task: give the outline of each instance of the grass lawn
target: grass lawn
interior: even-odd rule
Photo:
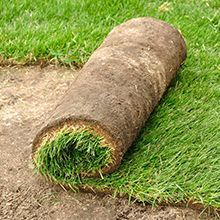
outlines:
[[[0,49],[1,65],[7,60],[21,63],[32,62],[41,59],[52,60],[71,65],[75,63],[80,64],[85,62],[93,51],[97,48],[111,29],[116,25],[130,18],[141,16],[151,16],[162,19],[180,29],[186,39],[188,50],[188,57],[177,77],[143,129],[141,134],[124,158],[120,168],[115,172],[101,179],[84,179],[83,183],[100,189],[108,187],[114,190],[115,194],[124,193],[141,201],[156,204],[163,202],[195,201],[220,209],[220,64],[219,60],[220,36],[220,2],[216,0],[180,0],[166,2],[162,1],[132,0],[117,1],[113,0],[46,0],[9,0],[0,2]]]

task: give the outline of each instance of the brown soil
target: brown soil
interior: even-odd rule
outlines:
[[[71,70],[59,67],[47,67],[42,69],[39,67],[32,67],[20,68],[15,67],[0,69],[0,219],[11,219],[15,220],[30,219],[58,219],[62,220],[73,219],[98,219],[102,220],[115,219],[130,219],[157,220],[168,219],[170,220],[215,219],[210,217],[205,213],[201,214],[194,210],[185,208],[165,207],[161,207],[157,209],[153,209],[149,206],[143,206],[139,204],[133,204],[129,205],[126,199],[116,199],[109,196],[100,196],[87,193],[74,193],[70,191],[64,191],[62,188],[53,186],[49,184],[33,172],[33,167],[31,159],[31,143],[36,132],[44,121],[49,116],[51,111],[67,89],[73,79],[77,75],[76,71]]]

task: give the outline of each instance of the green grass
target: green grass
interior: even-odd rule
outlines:
[[[34,157],[34,161],[37,169],[42,175],[51,180],[57,182],[61,182],[78,179],[76,182],[81,182],[81,176],[88,174],[93,174],[98,172],[102,177],[102,173],[101,169],[111,163],[112,160],[110,150],[107,146],[102,146],[102,138],[91,133],[87,130],[71,131],[65,128],[60,131],[56,133],[54,137],[51,139],[46,138],[41,145],[37,150]]]
[[[154,204],[164,202],[175,202],[192,200],[207,205],[220,208],[220,64],[219,60],[220,36],[220,17],[219,10],[220,4],[218,0],[188,0],[170,1],[164,4],[164,1],[131,0],[123,1],[108,0],[104,1],[99,0],[81,0],[45,1],[16,0],[12,1],[1,1],[0,20],[0,54],[5,59],[11,59],[21,62],[34,61],[41,58],[58,61],[65,64],[78,63],[84,63],[90,55],[100,44],[109,31],[116,25],[132,17],[145,16],[151,16],[162,19],[180,29],[186,39],[188,50],[188,57],[183,67],[164,98],[163,98],[133,146],[125,156],[119,169],[110,175],[105,176],[104,179],[83,179],[83,183],[101,189],[107,187],[114,189],[115,193],[124,193],[141,201]],[[71,179],[66,182],[71,183]]]

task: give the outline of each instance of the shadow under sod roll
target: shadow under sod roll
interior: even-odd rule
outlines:
[[[120,164],[123,156],[137,136],[153,110],[159,101],[167,87],[186,57],[186,45],[179,31],[162,21],[147,17],[132,19],[114,28],[108,35],[102,44],[92,55],[59,103],[48,120],[36,136],[33,142],[33,158],[36,166],[40,173],[49,178],[55,181],[59,181],[79,177],[98,177],[114,171]]]

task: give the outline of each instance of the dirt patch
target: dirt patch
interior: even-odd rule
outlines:
[[[41,69],[40,67],[16,68],[18,67],[0,69],[0,219],[20,219],[62,219],[62,220],[75,219],[145,219],[149,220],[154,219],[181,220],[185,219],[189,220],[194,219],[215,219],[210,217],[205,213],[201,214],[191,209],[183,208],[183,209],[171,207],[161,207],[157,209],[153,209],[149,206],[143,206],[139,204],[133,204],[129,205],[126,199],[116,199],[109,196],[99,196],[86,193],[74,193],[70,191],[64,191],[62,188],[51,185],[33,172],[33,167],[31,159],[31,143],[37,131],[67,89],[73,79],[77,75],[76,71],[64,68],[51,66]]]

